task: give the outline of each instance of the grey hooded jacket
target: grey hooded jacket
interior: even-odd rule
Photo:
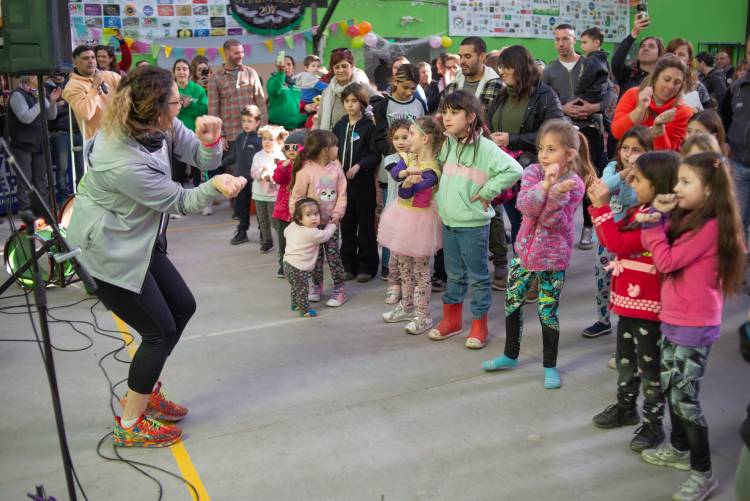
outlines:
[[[160,150],[152,153],[132,138],[98,133],[87,143],[85,153],[88,157],[90,166],[79,185],[71,221],[67,233],[69,243],[82,249],[79,259],[94,278],[140,294],[149,265],[163,215],[170,213],[184,214],[198,212],[221,193],[208,181],[193,189],[185,189],[171,179],[170,148],[175,157],[202,170],[212,170],[220,165],[222,153],[221,144],[209,149],[202,145],[196,135],[175,118],[172,131]]]

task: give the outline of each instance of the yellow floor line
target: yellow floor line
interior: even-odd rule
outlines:
[[[194,486],[198,494],[198,498],[196,498],[194,492],[188,486],[187,488],[192,498],[196,501],[210,501],[211,499],[207,492],[193,463],[182,440],[169,447],[180,470],[183,477]],[[119,330],[123,339],[126,343],[130,342],[128,349],[131,359],[133,358],[137,348],[135,343],[131,342],[134,339],[127,325],[118,317],[112,313],[114,319],[118,330]]]

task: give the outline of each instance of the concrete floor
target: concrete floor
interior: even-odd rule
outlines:
[[[338,310],[322,307],[320,319],[299,319],[288,311],[288,284],[275,277],[276,254],[260,254],[255,230],[248,245],[229,246],[233,227],[226,205],[212,217],[194,216],[171,222],[169,253],[195,294],[199,308],[161,377],[170,396],[190,407],[184,444],[211,500],[267,500],[647,500],[668,499],[686,473],[644,464],[627,446],[634,428],[605,431],[592,427],[591,417],[613,401],[616,373],[605,365],[614,345],[613,335],[586,341],[579,332],[594,320],[592,252],[575,251],[562,300],[559,366],[565,386],[555,392],[542,389],[541,337],[532,306],[526,308],[526,329],[519,368],[509,373],[484,374],[479,362],[501,352],[503,344],[503,293],[493,292],[490,326],[493,338],[488,347],[478,352],[463,348],[464,335],[439,343],[403,333],[402,326],[382,323],[384,283],[351,284],[351,300]],[[34,343],[0,343],[0,500],[18,500],[42,482],[51,496],[67,498],[48,388],[38,351]],[[119,343],[96,334],[93,347],[83,352],[54,352],[67,432],[76,469],[90,499],[157,500],[158,486],[124,464],[99,459],[95,451],[98,440],[112,428],[107,384],[96,362]],[[723,336],[713,350],[701,398],[710,426],[714,469],[722,486],[715,499],[733,499],[733,480],[740,444],[738,429],[748,401],[748,367],[738,355],[736,329],[746,316],[748,301],[744,294],[726,303]],[[170,450],[120,450],[125,457],[180,473]],[[1,339],[32,337],[26,315],[0,315]],[[87,341],[59,322],[52,329],[54,344],[66,348],[84,347]],[[165,474],[154,474],[163,484],[165,500],[190,500],[187,487]],[[49,288],[51,305],[69,304],[85,297],[79,284],[65,289]],[[90,321],[90,302],[53,312],[59,318]],[[127,367],[108,358],[104,365],[115,381],[126,377]],[[115,329],[112,316],[100,306],[94,309],[102,327]],[[0,307],[22,303],[20,298],[3,298]],[[433,297],[433,312],[439,316],[440,296]],[[8,234],[7,221],[0,230],[3,242]],[[113,455],[108,442],[104,454]]]

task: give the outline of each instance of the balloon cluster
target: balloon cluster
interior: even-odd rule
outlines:
[[[352,38],[351,46],[356,49],[360,49],[365,45],[369,47],[376,47],[378,43],[378,38],[376,34],[372,32],[372,26],[370,22],[362,21],[361,23],[346,27],[346,34]],[[447,36],[441,36],[433,35],[428,38],[429,45],[433,48],[448,48],[452,46],[453,42],[451,38]]]
[[[372,26],[370,22],[362,21],[360,24],[348,27],[347,33],[352,39],[352,47],[356,49],[362,48],[365,44],[369,47],[373,47],[377,45],[377,36],[372,31]]]

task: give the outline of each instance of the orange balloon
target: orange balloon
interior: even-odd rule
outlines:
[[[372,27],[371,23],[364,21],[359,24],[359,34],[362,36],[372,31]]]

